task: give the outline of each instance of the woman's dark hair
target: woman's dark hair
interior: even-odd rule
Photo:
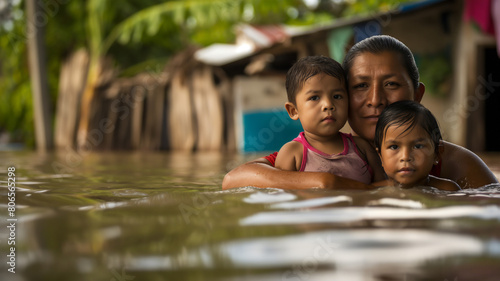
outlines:
[[[340,63],[339,63],[331,58],[324,56],[309,56],[300,59],[288,70],[286,77],[286,89],[289,102],[296,104],[296,95],[308,79],[318,74],[323,73],[339,79],[342,84],[345,85],[346,79],[345,74]]]
[[[434,145],[435,151],[437,154],[439,143],[442,138],[438,123],[430,111],[422,105],[416,102],[407,100],[405,101],[400,101],[392,103],[385,108],[380,115],[376,127],[374,142],[376,148],[380,151],[383,139],[386,134],[389,127],[394,125],[398,127],[404,125],[408,125],[408,127],[402,134],[412,129],[417,125],[421,126],[430,136]]]
[[[366,52],[374,54],[379,54],[388,51],[400,54],[405,68],[410,78],[415,89],[417,89],[419,84],[419,72],[412,53],[408,47],[400,41],[388,35],[377,35],[365,39],[357,43],[347,52],[342,65],[346,74],[349,73],[355,58],[361,54]]]

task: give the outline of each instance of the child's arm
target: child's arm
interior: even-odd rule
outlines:
[[[353,137],[357,147],[361,154],[366,158],[365,160],[372,169],[373,173],[373,177],[372,182],[377,182],[382,181],[386,179],[386,175],[383,169],[380,158],[373,147],[365,140],[359,137]]]
[[[303,145],[296,141],[291,141],[283,145],[278,154],[276,158],[275,167],[282,170],[293,171],[299,171],[301,164],[303,156]]]
[[[460,186],[456,183],[454,181],[442,178],[434,177],[436,176],[429,175],[429,185],[433,187],[437,188],[441,190],[454,191],[461,190]]]

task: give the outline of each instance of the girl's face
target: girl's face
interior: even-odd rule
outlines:
[[[338,133],[340,129],[344,126],[347,120],[348,100],[348,96],[344,85],[339,79],[323,73],[310,77],[296,95],[296,106],[291,103],[286,104],[287,110],[291,118],[295,120],[299,119],[306,134],[310,137],[320,140],[327,138]]]
[[[389,178],[396,185],[403,187],[411,187],[417,185],[427,185],[428,175],[438,158],[435,152],[435,147],[429,135],[421,126],[417,125],[413,128],[405,132],[409,125],[393,125],[388,127],[381,144],[380,150],[378,151],[385,171]]]

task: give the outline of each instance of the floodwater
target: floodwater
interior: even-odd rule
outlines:
[[[23,151],[0,152],[0,236],[0,280],[103,280],[107,281],[142,280],[450,280],[500,280],[500,187],[492,186],[459,192],[441,192],[428,188],[406,190],[383,188],[371,191],[288,191],[247,187],[225,191],[220,190],[223,176],[230,168],[256,156],[208,154],[139,153],[108,153],[80,155],[70,151],[46,155]],[[8,173],[8,167],[14,167],[15,186],[15,213],[9,214]],[[500,154],[481,155],[498,177],[500,173]]]

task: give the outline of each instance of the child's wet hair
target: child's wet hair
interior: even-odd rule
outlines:
[[[296,96],[307,80],[312,77],[318,74],[323,73],[336,78],[345,86],[346,80],[345,74],[340,63],[331,58],[324,56],[310,56],[299,59],[289,70],[286,75],[286,89],[289,102],[296,104]]]
[[[436,154],[438,151],[439,143],[442,137],[437,121],[431,112],[421,104],[413,101],[405,100],[407,101],[401,101],[395,102],[389,105],[384,109],[379,117],[376,127],[374,142],[376,148],[380,151],[381,146],[383,139],[386,134],[389,127],[394,126],[401,127],[399,126],[407,125],[408,127],[402,134],[413,129],[417,125],[423,128],[428,134],[433,142]]]

